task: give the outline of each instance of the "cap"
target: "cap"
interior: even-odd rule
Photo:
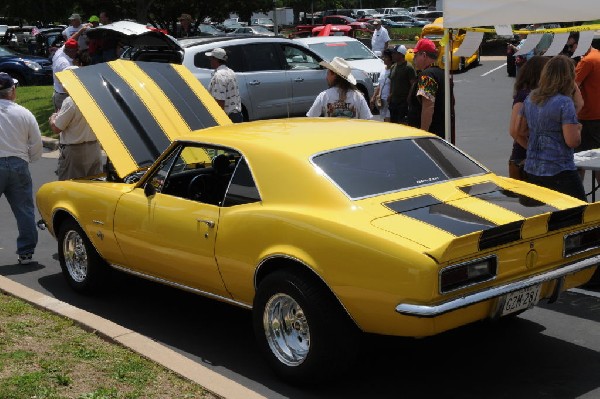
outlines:
[[[191,21],[192,19],[191,15],[190,14],[186,14],[184,13],[177,19],[182,20],[186,20]]]
[[[352,74],[350,65],[348,64],[346,60],[340,57],[334,57],[331,62],[321,61],[319,64],[325,67],[344,79],[353,85],[357,83],[355,78]]]
[[[77,40],[73,39],[74,38],[70,38],[64,43],[65,48],[72,49],[78,49],[78,44]]]
[[[0,90],[4,90],[9,89],[18,84],[18,80],[12,78],[9,74],[4,72],[0,72]]]
[[[374,25],[380,25],[381,23],[382,22],[378,19],[375,19],[371,21],[371,24]]]
[[[74,13],[67,19],[72,20],[76,19],[81,20],[81,18],[79,14],[75,13]]]
[[[228,58],[226,51],[222,48],[216,48],[211,51],[204,54],[207,55],[205,56],[212,57],[224,61],[226,61]]]
[[[88,22],[100,22],[100,20],[98,16],[97,15],[93,15],[89,18]]]
[[[416,53],[421,52],[433,53],[437,53],[437,50],[435,44],[429,39],[424,38],[419,40],[413,50],[415,54]]]
[[[403,45],[398,45],[394,47],[394,52],[399,53],[403,55],[405,55],[407,51],[407,48]]]

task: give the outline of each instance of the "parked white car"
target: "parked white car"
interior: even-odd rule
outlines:
[[[346,36],[315,36],[317,37],[299,38],[294,40],[304,45],[325,59],[330,61],[336,56],[343,58],[354,68],[361,70],[367,73],[376,86],[379,78],[379,77],[385,66],[382,60],[378,56],[359,40]]]

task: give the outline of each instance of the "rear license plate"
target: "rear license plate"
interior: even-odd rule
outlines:
[[[529,308],[535,305],[539,301],[541,285],[535,285],[507,294],[504,303],[502,311],[502,316],[510,314],[525,309]]]

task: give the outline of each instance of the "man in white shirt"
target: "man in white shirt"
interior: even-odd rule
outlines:
[[[28,264],[32,262],[32,257],[38,241],[38,235],[35,221],[32,182],[28,164],[41,158],[42,152],[42,144],[40,131],[36,119],[30,111],[14,102],[16,95],[16,81],[6,73],[0,72],[0,196],[4,195],[7,199],[17,222],[18,233],[17,246],[18,264]]]
[[[59,110],[65,98],[68,96],[63,86],[56,77],[56,73],[60,72],[73,65],[73,59],[77,53],[78,49],[78,45],[77,41],[71,38],[65,42],[62,48],[58,50],[52,60],[52,65],[54,85],[53,102],[55,111]]]
[[[204,54],[209,57],[211,67],[215,70],[209,84],[208,90],[232,121],[232,122],[237,123],[243,122],[243,118],[241,104],[241,98],[239,92],[239,88],[236,76],[234,71],[227,67],[226,62],[228,58],[226,51],[222,48],[216,48]]]
[[[80,178],[97,175],[102,173],[102,161],[101,148],[94,133],[81,112],[70,96],[63,101],[62,106],[58,112],[51,115],[49,119],[49,123],[51,130],[55,133],[59,134],[59,144],[60,154],[58,160],[58,168],[57,170],[58,180],[64,180]],[[66,69],[77,69],[76,65]]]
[[[387,49],[390,41],[390,37],[386,28],[381,25],[381,20],[376,19],[371,22],[375,28],[371,40],[371,48],[373,52],[379,52],[378,55],[382,54],[383,50]]]

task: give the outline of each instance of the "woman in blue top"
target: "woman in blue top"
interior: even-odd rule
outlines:
[[[527,174],[526,180],[531,183],[552,189],[586,201],[586,197],[583,185],[574,162],[573,149],[579,145],[581,140],[581,126],[578,121],[574,97],[578,95],[575,79],[574,64],[572,60],[564,56],[559,55],[552,58],[543,68],[538,88],[532,91],[525,101],[519,115],[517,140],[523,147],[527,148],[527,156],[524,169]]]

